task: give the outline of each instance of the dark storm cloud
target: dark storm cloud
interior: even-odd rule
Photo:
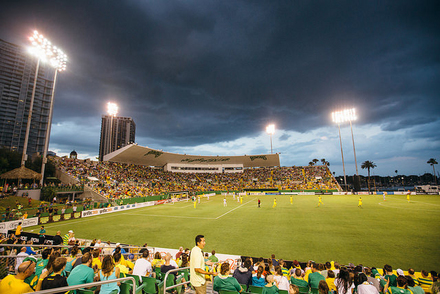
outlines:
[[[81,123],[80,116],[95,116],[99,122],[107,101],[112,100],[120,104],[120,115],[133,117],[137,126],[137,137],[149,138],[160,146],[187,146],[231,140],[260,133],[268,122],[275,122],[280,129],[304,132],[329,124],[329,113],[338,108],[356,106],[362,114],[359,124],[380,123],[385,130],[393,131],[438,120],[440,84],[439,35],[439,4],[434,1],[383,1],[379,2],[325,1],[12,1],[0,13],[4,26],[1,30],[2,38],[11,38],[13,42],[25,36],[31,28],[38,28],[65,50],[70,59],[69,70],[60,76],[56,98],[54,123],[69,120]],[[438,132],[425,135],[438,138]]]

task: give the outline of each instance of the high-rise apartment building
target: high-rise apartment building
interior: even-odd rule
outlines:
[[[113,117],[109,115],[102,115],[101,132],[99,154],[99,160],[102,161],[104,156],[105,155],[135,142],[135,130],[136,126],[132,118],[126,117]]]
[[[25,48],[5,41],[0,39],[0,147],[5,147],[22,153],[24,144],[31,98],[37,61],[35,57],[29,54]],[[34,101],[30,131],[28,144],[26,153],[30,156],[38,152],[42,154],[44,149],[45,139],[47,134],[50,104],[52,93],[54,74],[54,69],[48,65],[41,62],[40,63]]]

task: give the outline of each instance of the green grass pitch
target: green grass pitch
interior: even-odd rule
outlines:
[[[227,196],[227,207],[223,206],[223,195],[211,196],[209,201],[204,197],[195,210],[191,202],[182,202],[135,209],[93,217],[50,224],[46,224],[47,234],[55,234],[58,229],[64,234],[70,229],[75,230],[76,237],[140,245],[145,242],[154,247],[177,248],[181,246],[190,248],[194,247],[194,237],[198,234],[204,234],[207,242],[205,251],[210,252],[213,248],[219,253],[268,257],[273,253],[280,259],[306,261],[310,259],[319,262],[334,260],[342,264],[352,263],[380,267],[387,263],[396,268],[407,269],[411,266],[417,270],[440,270],[440,253],[439,248],[440,226],[440,196],[426,195],[411,196],[411,202],[407,203],[406,196],[388,195],[384,202],[381,195],[362,195],[364,208],[358,208],[358,196],[322,196],[324,204],[317,208],[318,196],[294,195],[292,205],[288,195],[266,196],[243,196],[243,204],[237,203],[231,196]],[[257,198],[262,200],[261,208],[257,208]],[[276,196],[277,207],[273,208],[273,200]],[[25,229],[37,231],[38,227]]]

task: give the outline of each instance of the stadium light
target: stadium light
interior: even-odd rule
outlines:
[[[24,166],[27,159],[27,149],[29,137],[35,94],[39,68],[40,64],[40,61],[46,62],[50,62],[51,65],[61,70],[65,70],[65,64],[67,60],[66,56],[62,52],[62,51],[53,46],[50,41],[45,38],[42,34],[35,30],[29,40],[32,46],[29,48],[29,52],[33,55],[37,57],[37,63],[36,67],[33,87],[30,104],[28,115],[28,118],[22,157],[21,165]],[[48,131],[50,127],[51,120],[48,121],[49,124]],[[50,133],[46,133],[46,137],[48,137]],[[55,84],[55,77],[54,79],[54,86]],[[56,69],[55,75],[57,71]]]
[[[108,135],[107,146],[106,151],[108,152],[104,152],[104,155],[111,153],[112,152],[113,136],[112,138],[113,119],[117,114],[118,110],[118,106],[116,103],[108,102],[107,105],[107,112],[110,117],[110,123]]]
[[[341,135],[340,127],[340,123],[343,122],[343,119],[339,112],[332,112],[332,118],[333,122],[337,123],[338,126],[340,143],[341,153],[343,169],[344,179],[344,183],[345,189],[347,185],[346,178],[345,167],[343,151]]]
[[[54,97],[57,78],[57,72],[61,72],[66,70],[67,57],[62,50],[56,47],[57,46],[52,46],[51,51],[50,57],[49,61],[51,66],[55,69],[54,75],[54,79],[52,88],[52,92],[50,105],[48,122],[47,131],[43,153],[41,173],[42,176],[40,182],[41,187],[43,184],[45,170],[45,166],[47,162],[47,153],[49,144],[51,129],[52,119],[53,115],[54,101]]]
[[[266,131],[270,136],[271,150],[271,154],[273,154],[272,141],[272,137],[275,132],[275,126],[274,124],[270,124],[266,127]]]
[[[356,153],[355,148],[355,144],[353,131],[352,122],[353,121],[357,120],[356,112],[355,108],[350,108],[352,109],[345,109],[341,111],[334,112],[332,113],[333,121],[339,124],[342,123],[349,121],[350,125],[352,137],[352,140],[354,155],[356,171],[356,175],[359,176],[358,169]]]

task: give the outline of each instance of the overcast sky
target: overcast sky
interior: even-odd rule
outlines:
[[[155,0],[75,1],[59,0],[17,1],[2,2],[0,13],[0,38],[21,45],[28,45],[28,37],[36,29],[66,53],[69,59],[67,71],[60,74],[57,85],[50,149],[62,156],[75,149],[81,158],[98,156],[101,117],[109,100],[119,105],[119,115],[133,118],[136,124],[136,142],[140,145],[171,152],[207,155],[235,155],[270,153],[270,138],[265,132],[266,125],[273,122],[276,126],[273,142],[274,152],[280,152],[281,166],[306,165],[314,158],[328,160],[336,175],[342,175],[342,163],[337,126],[331,122],[331,111],[355,107],[359,118],[353,125],[359,173],[366,175],[359,165],[368,159],[378,166],[371,172],[378,175],[419,174],[432,171],[432,167],[426,163],[431,157],[440,159],[440,3],[436,1],[228,1]],[[347,174],[355,174],[352,139],[349,124],[340,126]]]

